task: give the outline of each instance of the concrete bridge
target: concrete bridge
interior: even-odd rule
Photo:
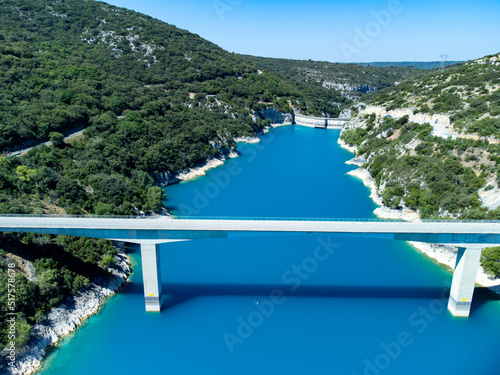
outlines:
[[[349,119],[318,117],[307,116],[296,113],[294,113],[295,124],[303,126],[318,128],[327,129],[342,129],[344,125]]]
[[[264,218],[260,219],[216,218],[175,219],[167,218],[150,219],[135,217],[100,217],[84,216],[80,217],[37,215],[0,215],[0,231],[79,236],[108,239],[140,244],[143,272],[146,311],[160,311],[162,298],[159,256],[159,244],[178,241],[213,238],[240,237],[271,235],[340,235],[446,244],[454,245],[459,248],[449,299],[448,308],[454,316],[469,316],[470,309],[482,248],[500,244],[500,221],[483,222],[477,221],[434,221],[412,222],[372,220],[366,219],[357,221],[326,219],[278,219]]]

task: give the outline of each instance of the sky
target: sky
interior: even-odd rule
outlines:
[[[356,1],[338,0],[147,0],[106,0],[107,3],[141,12],[199,35],[231,52],[269,57],[341,62],[406,61],[439,61],[442,55],[448,55],[448,60],[457,61],[469,60],[500,52],[500,0],[384,0],[362,0]]]

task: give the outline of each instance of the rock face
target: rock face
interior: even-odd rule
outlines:
[[[163,187],[179,182],[179,180],[175,175],[175,174],[169,171],[163,171],[165,172],[161,172],[155,176],[155,180],[157,185]]]
[[[292,124],[293,120],[291,114],[287,113],[278,112],[273,109],[268,109],[262,113],[265,118],[269,118],[270,119],[272,124],[274,125],[278,124],[283,125],[287,125]]]
[[[451,122],[448,115],[440,114],[428,114],[418,113],[414,114],[412,110],[407,108],[400,108],[392,110],[387,111],[384,107],[368,105],[362,114],[374,114],[379,117],[383,117],[390,116],[396,118],[400,118],[406,115],[409,117],[409,121],[421,124],[425,123],[434,124],[438,124],[444,126],[450,126]]]
[[[123,250],[120,249],[114,266],[107,269],[113,276],[108,279],[97,278],[87,287],[80,291],[79,295],[67,298],[61,305],[52,309],[42,322],[34,326],[28,344],[20,353],[16,354],[15,366],[8,366],[7,352],[0,353],[0,374],[15,375],[30,374],[40,366],[47,348],[55,343],[62,337],[76,329],[86,318],[95,313],[106,298],[114,294],[119,287],[125,282],[130,272],[130,268]]]
[[[495,186],[489,190],[484,189],[484,188],[479,191],[480,198],[484,206],[490,209],[495,209],[500,206],[500,188],[499,188]]]
[[[380,90],[380,88],[372,85],[360,84],[353,84],[345,82],[325,81],[322,84],[323,87],[331,89],[335,89],[340,90],[343,92],[351,92],[351,93],[355,92],[368,93]]]
[[[256,137],[251,137],[236,137],[233,142],[240,143],[254,144],[260,142],[260,138]]]
[[[347,161],[345,164],[359,166],[357,167],[361,167],[366,163],[366,159],[363,157],[356,157]]]

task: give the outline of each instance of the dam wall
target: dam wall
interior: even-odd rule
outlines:
[[[295,119],[295,124],[298,125],[316,128],[331,129],[342,129],[344,125],[348,120],[348,119],[331,118],[307,116],[295,113],[294,117]]]

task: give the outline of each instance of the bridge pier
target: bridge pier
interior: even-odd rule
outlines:
[[[161,310],[162,294],[162,286],[159,249],[160,243],[150,242],[140,242],[143,276],[144,294],[146,311],[153,311],[157,312]]]
[[[448,304],[448,309],[454,316],[461,317],[467,317],[469,316],[478,269],[480,264],[481,251],[484,246],[471,244],[472,245],[467,245],[467,248],[459,247],[457,257]]]

